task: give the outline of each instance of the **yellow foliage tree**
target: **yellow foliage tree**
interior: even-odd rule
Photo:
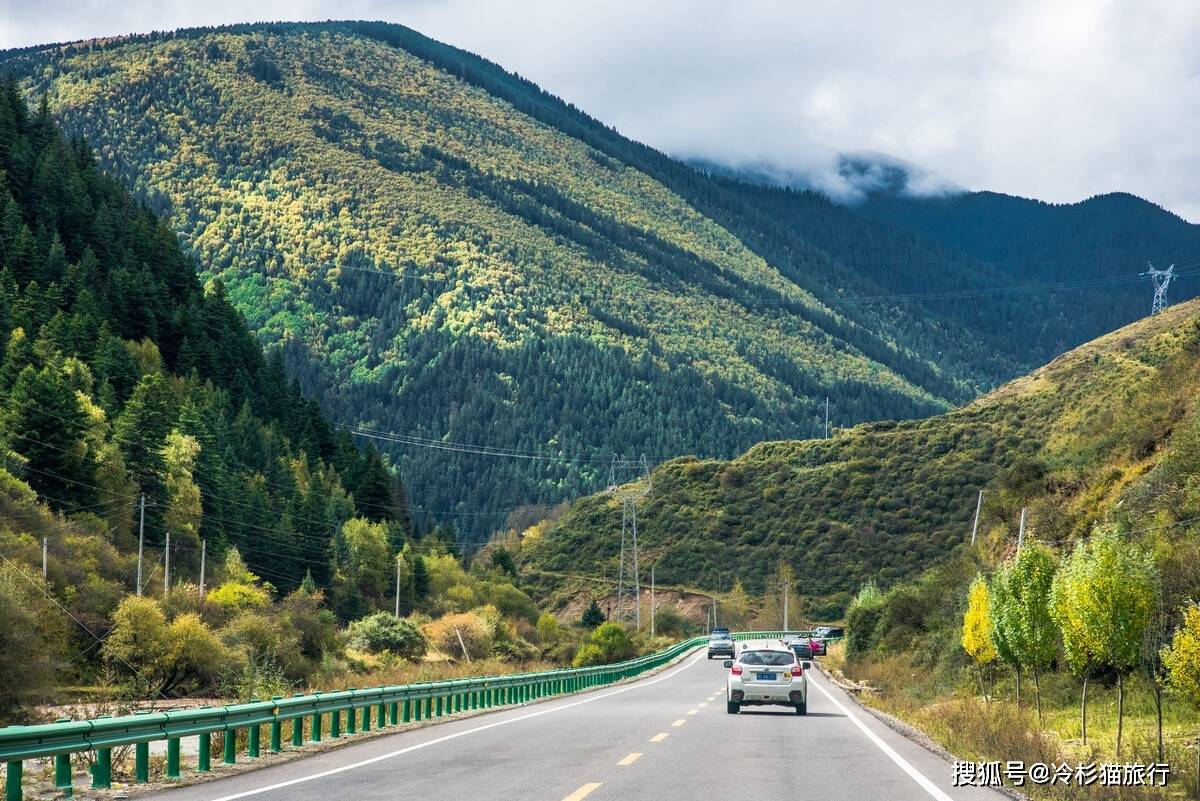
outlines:
[[[977,670],[981,694],[987,701],[988,695],[984,687],[983,666],[993,663],[998,657],[997,650],[992,640],[992,626],[988,585],[982,575],[977,575],[968,592],[968,603],[963,621],[961,642],[964,649],[974,662]]]
[[[1163,653],[1163,664],[1166,669],[1170,685],[1176,692],[1194,706],[1200,709],[1200,606],[1192,605],[1185,610],[1183,623],[1174,633],[1171,644]]]

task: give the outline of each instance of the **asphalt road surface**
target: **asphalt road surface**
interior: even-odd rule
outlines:
[[[756,707],[731,716],[725,711],[725,671],[720,660],[709,661],[700,650],[667,670],[633,683],[379,737],[298,760],[197,785],[166,790],[151,797],[171,801],[292,801],[296,799],[391,801],[408,798],[436,801],[731,801],[747,798],[770,801],[886,799],[890,801],[999,801],[1004,797],[987,789],[951,787],[951,765],[887,728],[815,671],[810,672],[808,716],[798,716],[785,707]]]

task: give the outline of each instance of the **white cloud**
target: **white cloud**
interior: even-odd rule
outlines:
[[[472,50],[513,69],[631,136],[673,153],[773,166],[791,173],[807,174],[838,190],[837,155],[844,152],[879,152],[920,165],[950,183],[1066,202],[1113,190],[1136,192],[1193,220],[1200,220],[1200,82],[1200,5],[1189,0],[1011,0],[1005,3],[963,3],[958,0],[914,0],[899,5],[850,0],[838,3],[584,0],[568,3],[533,0],[417,0],[401,3],[360,0],[260,0],[248,14],[244,3],[129,0],[120,3],[0,0],[0,47],[137,31],[260,19],[376,18],[402,22],[438,39]]]

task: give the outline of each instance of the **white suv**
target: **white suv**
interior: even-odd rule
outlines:
[[[811,662],[799,662],[793,651],[780,648],[744,648],[735,660],[728,660],[723,663],[729,670],[727,681],[727,710],[729,714],[737,714],[743,705],[777,705],[792,706],[799,715],[807,714],[807,678],[804,672],[811,667]]]

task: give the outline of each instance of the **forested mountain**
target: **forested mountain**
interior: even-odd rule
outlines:
[[[1013,295],[1003,288],[1034,279],[898,221],[838,206],[813,193],[762,187],[706,174],[627,138],[494,64],[396,25],[375,22],[232,26],[9,51],[0,61],[67,129],[96,143],[100,159],[170,221],[209,278],[220,278],[255,332],[339,423],[386,434],[380,444],[406,480],[423,515],[453,520],[470,541],[485,537],[519,504],[556,502],[603,487],[611,456],[728,456],[763,440],[813,435],[829,396],[835,424],[929,415],[971,398],[1101,331],[1099,313],[1079,316],[1052,297]],[[1200,240],[1193,225],[1169,235]]]
[[[970,335],[900,313],[893,319],[838,313],[804,290],[827,267],[827,256],[797,239],[772,240],[783,261],[769,260],[679,194],[715,186],[706,177],[609,131],[495,66],[392,25],[328,24],[255,26],[98,42],[6,54],[3,64],[71,130],[96,142],[102,159],[171,220],[211,278],[223,278],[234,305],[338,421],[432,442],[434,448],[390,447],[420,506],[458,517],[459,526],[484,534],[519,502],[556,501],[601,486],[611,454],[730,454],[765,438],[811,434],[827,393],[838,421],[926,415],[973,395],[979,385],[1012,371],[1007,361],[978,371],[970,358],[934,360],[932,343],[953,342],[985,361]],[[444,449],[443,442],[485,444],[543,458],[504,460]]]
[[[1135,526],[1196,517],[1195,481],[1187,482],[1200,420],[1200,301],[1192,300],[1093,341],[951,413],[918,422],[868,424],[836,433],[831,439],[761,443],[732,461],[681,458],[664,464],[651,474],[652,491],[638,512],[642,563],[655,563],[657,581],[723,591],[739,578],[751,594],[761,592],[768,575],[782,562],[796,566],[797,590],[809,598],[817,618],[837,617],[863,581],[874,580],[883,588],[920,575],[969,542],[979,489],[985,491],[979,535],[1000,554],[1015,540],[1021,507],[1029,506],[1028,538],[1063,543],[1085,534],[1122,498]],[[621,503],[609,493],[579,500],[555,525],[535,527],[524,540],[521,557],[528,571],[614,573],[620,546]],[[1174,499],[1169,504],[1152,500],[1157,490]]]
[[[1179,278],[1169,287],[1168,298],[1177,301],[1200,296],[1200,239],[1197,226],[1141,198],[1122,193],[1101,195],[1074,204],[1054,204],[991,192],[974,192],[925,198],[878,194],[852,210],[863,216],[884,222],[938,243],[950,251],[990,265],[992,279],[998,285],[1019,288],[1000,298],[973,298],[947,303],[951,311],[970,323],[964,306],[979,314],[1002,313],[1004,306],[1022,310],[1012,324],[1019,325],[1035,359],[1045,361],[1090,337],[1110,331],[1150,313],[1152,289],[1149,279],[1136,277],[1151,261],[1162,270],[1174,263]],[[940,282],[929,287],[941,290]]]
[[[1072,204],[1054,204],[991,192],[948,191],[932,196],[914,196],[906,166],[843,157],[842,172],[870,170],[876,183],[867,182],[863,202],[834,202],[798,184],[777,187],[774,172],[731,168],[709,162],[696,163],[733,192],[753,201],[769,217],[785,221],[792,233],[819,247],[845,269],[838,279],[846,285],[845,299],[827,300],[833,306],[877,304],[870,293],[917,308],[912,312],[966,327],[986,345],[993,358],[1007,357],[1014,370],[1006,378],[1036,366],[1081,343],[1149,314],[1152,286],[1148,278],[1137,277],[1151,260],[1162,270],[1174,262],[1183,277],[1172,284],[1168,297],[1184,301],[1200,294],[1200,228],[1141,198],[1122,193],[1103,195]],[[858,286],[865,279],[874,289]]]
[[[286,594],[308,575],[350,616],[366,604],[357,582],[356,545],[343,538],[342,525],[358,515],[384,527],[396,548],[410,537],[409,512],[402,487],[387,471],[378,451],[335,432],[322,410],[285,376],[281,359],[267,360],[218,279],[201,288],[193,259],[179,248],[176,236],[119,183],[101,172],[87,143],[62,136],[44,105],[31,115],[13,81],[0,84],[0,461],[0,549],[7,567],[36,570],[46,538],[49,584],[76,617],[102,630],[116,602],[134,588],[138,530],[143,508],[147,561],[143,583],[163,583],[163,551],[169,532],[171,580],[196,582],[204,540],[210,567],[235,545],[251,568]],[[80,631],[73,631],[85,648],[95,644]],[[10,594],[1,605],[18,612]]]

